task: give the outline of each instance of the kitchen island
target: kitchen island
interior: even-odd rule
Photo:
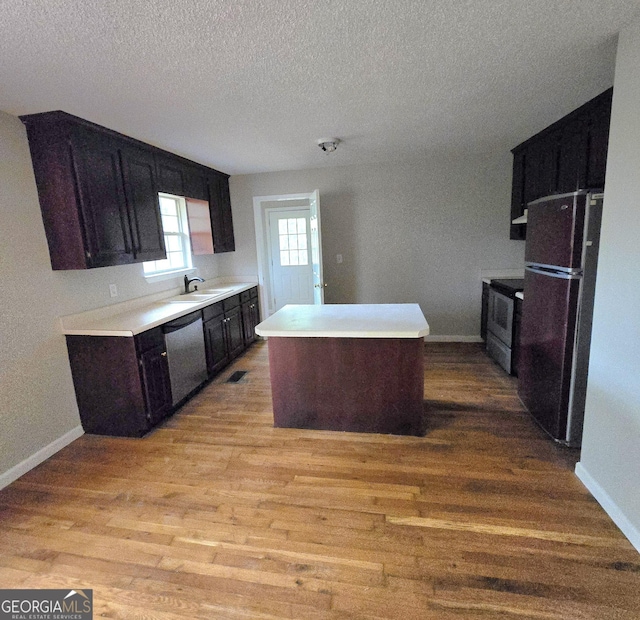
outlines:
[[[256,327],[256,333],[268,339],[270,373],[275,426],[324,430],[419,435],[423,429],[424,338],[430,330],[418,304],[339,304],[335,305],[287,305]]]

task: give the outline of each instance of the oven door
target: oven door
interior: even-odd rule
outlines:
[[[489,295],[487,329],[510,349],[512,345],[514,304],[514,300],[500,293],[494,289],[490,287]]]

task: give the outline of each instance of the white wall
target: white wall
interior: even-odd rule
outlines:
[[[12,477],[7,472],[49,445],[77,429],[79,420],[64,337],[57,329],[57,317],[181,286],[179,278],[150,285],[144,280],[141,264],[80,271],[55,271],[51,268],[25,130],[18,118],[0,112],[0,486]],[[217,257],[195,257],[199,274],[206,279],[217,276]],[[117,285],[119,296],[113,300],[109,296],[109,286],[112,282]]]
[[[595,304],[583,444],[581,459],[576,472],[633,543],[640,551],[640,115],[640,20],[620,33],[615,76],[611,126]]]
[[[523,268],[524,242],[508,240],[512,156],[506,151],[497,156],[452,159],[443,157],[412,162],[270,173],[232,177],[230,183],[237,253],[223,258],[220,270],[226,275],[251,275],[257,273],[257,265],[252,198],[257,196],[320,191],[326,296],[327,303],[386,303],[419,302],[430,325],[432,334],[439,335],[477,337],[480,327],[481,269]],[[343,264],[336,264],[337,253],[343,254]]]

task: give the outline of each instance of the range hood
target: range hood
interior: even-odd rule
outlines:
[[[528,209],[526,207],[524,210],[524,214],[521,216],[517,218],[512,220],[511,224],[526,224],[527,222]]]

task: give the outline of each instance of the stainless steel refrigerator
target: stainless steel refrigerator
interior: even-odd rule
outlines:
[[[542,428],[557,441],[574,448],[581,445],[587,378],[592,318],[603,194],[580,191],[574,193],[544,197],[529,204],[525,253],[525,276],[518,375],[518,393],[523,403]]]

